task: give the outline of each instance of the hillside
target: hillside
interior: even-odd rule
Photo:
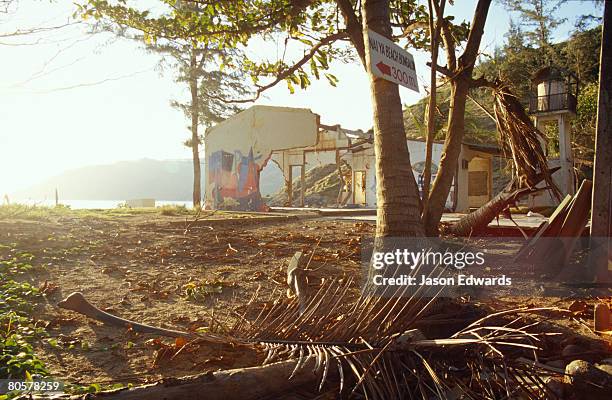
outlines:
[[[496,127],[495,121],[488,116],[474,101],[467,99],[466,108],[465,141],[474,143],[497,144]],[[425,112],[429,98],[428,96],[423,98],[416,103],[404,109],[404,121],[407,137],[414,139],[424,139],[427,133]],[[439,113],[436,118],[436,140],[444,140],[445,136],[445,129],[447,121],[450,103],[450,85],[440,87],[437,93],[437,105]],[[489,112],[493,112],[493,100],[491,95],[483,91],[474,91],[470,94],[474,99],[485,106]]]
[[[166,200],[189,201],[192,197],[193,172],[191,160],[162,160],[143,159],[132,161],[123,161],[108,165],[102,165],[90,166],[69,170],[57,176],[47,179],[42,182],[27,189],[14,193],[9,197],[17,199],[45,199],[53,198],[57,187],[61,199],[82,200],[120,200],[134,198],[153,198],[157,200]],[[282,174],[279,169],[267,168],[262,173],[262,191],[264,195],[276,192],[283,182]],[[202,173],[204,175],[204,167]]]
[[[319,166],[306,171],[305,178],[305,184],[306,188],[305,195],[305,205],[315,207],[319,207],[335,205],[336,203],[340,187],[340,181],[336,164],[329,164],[327,165]],[[269,205],[276,206],[283,206],[287,200],[287,194],[284,185],[278,192],[266,201]],[[299,205],[299,201],[301,190],[300,178],[298,177],[293,180],[293,196],[294,206]]]
[[[483,76],[491,80],[497,77],[508,83],[523,104],[527,105],[529,101],[531,78],[536,71],[551,64],[573,72],[579,78],[581,90],[578,99],[578,116],[572,122],[572,142],[576,156],[587,159],[592,159],[595,119],[595,108],[597,91],[596,87],[599,64],[599,49],[601,42],[601,27],[572,33],[568,40],[553,44],[548,48],[542,49],[529,46],[519,32],[509,34],[507,43],[477,65],[474,72],[474,77]],[[465,141],[469,142],[495,144],[497,140],[495,123],[475,102],[468,98],[466,105]],[[407,136],[411,138],[422,138],[426,137],[425,110],[429,97],[425,97],[416,103],[404,109],[404,120]],[[450,85],[440,82],[437,95],[436,139],[443,140],[448,116],[450,95]],[[471,90],[470,96],[484,106],[489,112],[493,112],[493,99],[489,89]],[[545,132],[549,137],[554,138],[556,132]]]

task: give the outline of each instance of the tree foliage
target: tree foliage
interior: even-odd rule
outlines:
[[[555,65],[573,72],[577,75],[580,83],[576,118],[572,122],[572,138],[575,154],[578,158],[592,159],[596,118],[597,88],[599,69],[599,50],[601,43],[601,25],[584,31],[576,30],[567,41],[550,44],[557,56]],[[522,103],[527,106],[531,90],[531,78],[534,72],[548,64],[541,56],[540,49],[525,42],[522,27],[512,23],[506,37],[506,43],[495,51],[491,56],[476,67],[476,75],[482,75],[491,80],[499,77],[510,86],[513,92],[518,95]],[[496,143],[497,139],[495,124],[483,110],[470,100],[466,108],[466,141],[481,143]],[[407,107],[405,111],[405,123],[408,136],[416,138],[423,137],[422,127],[427,99],[423,99],[414,105]],[[450,88],[445,85],[438,89],[438,114],[436,119],[437,139],[443,141],[445,133],[444,123],[449,111]],[[491,112],[493,109],[493,98],[487,90],[473,90],[470,96],[483,105]],[[550,136],[556,132],[548,132]]]
[[[552,34],[557,27],[566,21],[556,16],[556,12],[559,8],[563,1],[555,0],[501,0],[502,4],[511,12],[515,12],[519,15],[520,27],[523,28],[525,40],[529,45],[545,49],[550,45]]]
[[[324,79],[334,87],[338,80],[329,67],[334,60],[353,62],[357,59],[364,61],[365,53],[362,30],[361,11],[357,0],[251,0],[231,1],[183,0],[183,3],[197,4],[201,12],[191,13],[180,11],[180,3],[176,0],[161,0],[157,2],[161,8],[167,11],[160,15],[138,7],[138,3],[127,0],[89,0],[78,6],[78,14],[84,18],[109,19],[120,25],[130,27],[143,32],[145,40],[154,41],[163,38],[170,40],[191,40],[200,43],[215,43],[220,48],[245,48],[255,37],[266,42],[275,41],[283,47],[278,57],[271,59],[260,54],[245,58],[240,68],[250,75],[256,90],[255,97],[243,99],[229,98],[224,100],[254,101],[262,92],[284,81],[291,93],[298,87],[304,89],[315,79]],[[392,0],[390,4],[391,10],[391,21],[396,39],[401,40],[404,45],[421,48],[428,45],[427,24],[427,9],[415,0],[404,1]],[[467,24],[460,24],[454,28],[458,37],[464,36],[467,29]]]

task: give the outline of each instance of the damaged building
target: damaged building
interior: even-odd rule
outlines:
[[[337,164],[339,173],[341,164],[349,166],[349,175],[343,177],[345,194],[339,192],[339,199],[344,195],[343,205],[350,207],[376,208],[376,188],[375,161],[372,132],[345,129],[339,126],[322,124],[320,116],[307,109],[257,105],[243,111],[208,130],[205,137],[205,153],[206,177],[205,204],[208,209],[232,208],[253,211],[268,211],[259,189],[261,171],[270,162],[277,164],[284,177],[290,206],[304,206],[304,178],[307,170],[318,166]],[[492,159],[500,151],[495,147],[463,143],[455,177],[446,205],[449,210],[463,212],[486,203],[493,196],[493,176]],[[422,180],[425,156],[425,141],[406,139],[417,184]],[[432,176],[435,177],[442,153],[443,143],[437,141],[433,146]],[[293,193],[291,182],[299,178],[300,193]]]

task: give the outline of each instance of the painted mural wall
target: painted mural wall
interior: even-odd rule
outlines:
[[[263,201],[259,189],[260,172],[269,161],[273,151],[315,145],[317,140],[317,115],[306,109],[264,106],[254,106],[207,130],[204,142],[206,169],[205,207],[209,209],[230,208],[249,211],[266,211],[268,208]]]
[[[225,199],[230,198],[236,202],[235,207],[241,210],[254,211],[266,211],[267,207],[263,201],[259,189],[260,165],[262,156],[255,157],[251,148],[247,156],[243,155],[238,149],[232,153],[221,150],[211,153],[208,159],[207,168],[208,179],[207,180],[207,185],[210,189],[212,203],[210,208],[214,209],[222,208]]]

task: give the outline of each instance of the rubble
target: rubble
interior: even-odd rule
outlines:
[[[575,399],[583,400],[609,400],[612,393],[612,375],[608,372],[584,360],[575,360],[566,365],[564,382],[568,385],[568,391],[573,395]]]

